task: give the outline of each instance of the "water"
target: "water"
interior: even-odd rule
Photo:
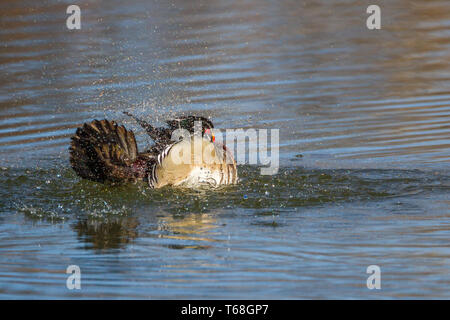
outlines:
[[[446,1],[393,1],[382,4],[382,30],[370,32],[365,26],[367,3],[356,1],[214,1],[130,1],[126,6],[117,1],[83,1],[81,31],[68,31],[65,24],[68,1],[3,1],[0,5],[0,249],[0,298],[400,298],[448,298],[450,257],[450,174],[450,113],[449,66],[450,4]],[[261,176],[258,165],[240,165],[241,184],[212,192],[165,189],[152,191],[143,184],[113,187],[80,180],[68,166],[69,137],[82,122],[98,118],[115,119],[136,131],[141,150],[149,143],[139,126],[121,114],[124,109],[160,123],[166,116],[182,111],[211,115],[217,128],[280,128],[280,170],[276,176]],[[66,267],[79,264],[82,274],[82,290],[66,289]],[[382,273],[382,290],[367,290],[367,266],[379,265]]]

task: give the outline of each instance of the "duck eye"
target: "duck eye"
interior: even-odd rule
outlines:
[[[205,136],[209,136],[214,143],[215,141],[215,137],[216,136],[212,135],[211,129],[205,129],[204,134]]]

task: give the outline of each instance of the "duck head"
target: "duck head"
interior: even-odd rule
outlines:
[[[190,116],[181,117],[176,119],[172,119],[167,121],[166,122],[172,131],[178,129],[184,129],[188,131],[191,135],[195,133],[195,127],[197,123],[201,123],[202,136],[208,139],[213,142],[215,141],[215,138],[211,131],[214,127],[213,123],[208,119],[204,117],[200,116],[194,116],[190,115]]]

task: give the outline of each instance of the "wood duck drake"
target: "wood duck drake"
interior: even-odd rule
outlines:
[[[230,184],[236,184],[238,180],[236,163],[231,153],[224,145],[216,142],[211,130],[214,126],[210,120],[199,116],[187,116],[166,121],[168,127],[155,127],[127,112],[123,112],[135,120],[143,127],[154,142],[153,146],[145,152],[139,152],[134,133],[123,126],[119,126],[115,121],[103,120],[94,120],[77,129],[75,135],[71,138],[70,153],[70,162],[73,169],[80,177],[98,182],[123,183],[127,182],[146,181],[151,188],[159,188],[167,185],[197,188],[203,186],[214,187]],[[175,142],[172,139],[172,135],[176,129],[183,129],[190,134]],[[201,123],[201,134],[194,134],[195,123]],[[197,156],[196,150],[201,150],[201,157]]]

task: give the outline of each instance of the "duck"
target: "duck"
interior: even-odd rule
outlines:
[[[189,115],[165,120],[167,127],[156,127],[128,112],[122,112],[132,118],[142,127],[153,142],[150,148],[140,153],[138,148],[134,132],[112,120],[99,120],[95,119],[77,128],[75,133],[71,138],[69,150],[69,160],[72,168],[79,177],[96,182],[113,184],[136,183],[143,180],[151,189],[158,189],[166,186],[195,188],[203,187],[214,188],[225,185],[237,184],[239,180],[236,163],[232,154],[226,146],[216,141],[212,131],[214,127],[212,121],[204,117],[195,115]],[[175,131],[182,129],[185,134],[179,136],[177,141],[172,140]],[[201,123],[201,130],[197,132],[195,128],[197,123]],[[201,150],[201,155],[197,156],[195,150]]]

